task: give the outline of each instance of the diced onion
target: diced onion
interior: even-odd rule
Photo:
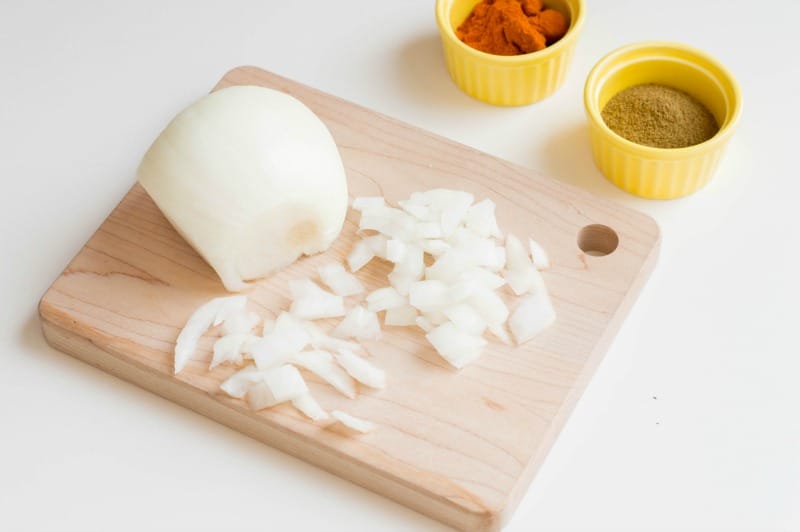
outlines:
[[[529,244],[532,261],[538,270],[546,270],[550,268],[550,259],[545,249],[536,241],[533,238],[529,238]]]
[[[509,320],[509,328],[517,343],[521,344],[531,339],[553,323],[556,317],[554,309],[546,291],[541,291],[526,296],[522,299]]]
[[[387,326],[415,326],[418,314],[417,310],[413,307],[407,304],[405,305],[387,310],[384,319],[384,324]]]
[[[338,296],[324,290],[315,283],[307,279],[289,281],[289,285],[292,299],[290,312],[299,318],[310,320],[343,316],[345,312],[344,303],[342,296]]]
[[[243,334],[229,334],[220,338],[214,343],[213,352],[213,357],[209,369],[212,369],[221,364],[226,362],[230,362],[234,364],[241,365],[243,361],[243,354],[246,348],[251,349],[254,343],[258,341],[258,337],[248,333]]]
[[[279,403],[291,400],[309,392],[306,384],[298,370],[294,366],[288,365],[284,365],[264,372],[263,377],[264,381],[272,395],[275,402]]]
[[[356,389],[354,379],[342,368],[335,363],[331,354],[320,350],[304,351],[292,356],[289,361],[293,364],[313,373],[325,381],[338,391],[347,397],[352,399],[356,397]]]
[[[380,209],[386,206],[385,199],[380,196],[375,196],[371,197],[355,197],[352,203],[352,208],[363,213],[372,210]]]
[[[451,322],[446,322],[427,333],[426,337],[430,342],[439,354],[453,366],[460,369],[477,358],[480,354],[481,350],[487,343],[482,337],[470,334],[460,329]]]
[[[455,325],[466,333],[478,336],[482,335],[487,326],[486,322],[476,310],[470,305],[464,303],[460,303],[452,306],[447,307],[443,310],[443,314]]]
[[[375,255],[368,243],[364,240],[360,240],[355,245],[348,256],[347,259],[348,266],[352,272],[356,272],[362,268],[373,259]]]
[[[349,429],[361,433],[367,433],[375,429],[375,425],[370,422],[338,410],[331,411],[331,417]]]
[[[249,366],[240,370],[232,375],[219,386],[225,393],[232,397],[241,399],[245,397],[250,387],[254,384],[263,380],[262,371],[253,366]]]
[[[356,276],[346,271],[343,265],[338,263],[333,263],[322,266],[318,269],[321,280],[326,285],[338,296],[351,296],[364,292],[364,287]]]
[[[242,295],[215,298],[198,308],[189,319],[177,338],[174,353],[175,374],[179,373],[185,366],[194,352],[200,337],[213,325],[218,325],[232,316],[241,313],[244,309],[248,298]]]
[[[397,308],[408,304],[407,298],[398,293],[398,291],[392,286],[378,289],[370,293],[366,299],[367,307],[370,311],[377,312]]]
[[[409,288],[409,304],[423,312],[438,310],[442,309],[450,303],[449,294],[450,286],[441,280],[425,280],[412,283]]]
[[[467,212],[465,223],[466,227],[477,235],[484,237],[493,237],[502,238],[502,234],[499,228],[495,215],[495,210],[496,206],[494,202],[487,198],[471,206]]]
[[[351,308],[347,313],[345,317],[333,331],[334,335],[344,338],[355,338],[361,340],[376,340],[380,338],[381,334],[380,325],[376,313],[367,309],[360,305]]]
[[[302,323],[291,314],[284,312],[277,318],[273,330],[255,343],[251,349],[251,356],[259,368],[265,370],[284,363],[287,358],[303,350],[310,342],[311,338]]]
[[[383,389],[386,385],[386,377],[384,371],[375,367],[367,360],[347,350],[340,350],[336,356],[337,362],[355,379],[365,385],[378,389]]]
[[[250,333],[261,320],[257,313],[251,312],[241,312],[231,316],[224,321],[222,325],[222,329],[223,335],[239,334]]]
[[[305,393],[291,400],[292,405],[305,415],[314,421],[319,421],[329,419],[329,415],[317,402],[310,393]]]

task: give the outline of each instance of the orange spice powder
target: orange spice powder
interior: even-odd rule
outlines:
[[[568,29],[568,23],[564,16],[556,10],[544,8],[542,0],[484,0],[477,5],[469,16],[457,29],[456,33],[459,39],[475,49],[495,55],[518,55],[541,50],[562,38]]]

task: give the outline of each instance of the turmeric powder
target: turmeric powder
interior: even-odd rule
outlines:
[[[468,45],[481,51],[496,55],[516,55],[534,52],[553,44],[563,37],[568,28],[568,23],[564,16],[556,10],[544,8],[542,0],[483,0],[475,6],[470,16],[455,30],[458,38]]]

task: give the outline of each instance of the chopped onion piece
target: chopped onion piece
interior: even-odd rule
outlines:
[[[408,214],[398,209],[387,207],[380,210],[371,210],[367,213],[362,214],[359,224],[359,230],[373,230],[390,237],[406,240],[413,237],[416,224],[415,219]]]
[[[384,235],[378,234],[367,237],[363,239],[367,244],[374,254],[376,256],[383,259],[386,259],[387,251],[387,246],[388,238]]]
[[[440,239],[426,239],[421,244],[423,251],[435,257],[439,257],[451,249],[451,245],[445,241]]]
[[[432,212],[430,207],[408,200],[400,200],[398,203],[402,209],[416,218],[422,221],[432,221]]]
[[[337,326],[332,333],[335,335],[344,338],[355,338],[361,340],[376,340],[380,338],[381,334],[380,325],[376,313],[359,305],[351,308],[347,313],[345,317]]]
[[[371,197],[356,197],[352,202],[352,208],[363,213],[380,209],[386,206],[385,199],[380,196],[373,196]]]
[[[531,264],[522,269],[505,271],[505,279],[509,286],[516,295],[522,295],[527,293],[540,291],[545,289],[544,281],[538,270]]]
[[[423,314],[434,326],[440,325],[448,321],[447,317],[443,312],[437,311],[433,311]]]
[[[395,239],[391,239],[386,242],[386,260],[395,263],[401,262],[405,256],[407,251],[407,245],[401,240]]]
[[[298,370],[293,365],[282,365],[282,366],[263,372],[263,380],[269,389],[276,404],[294,399],[309,392],[306,384]]]
[[[299,318],[311,320],[325,318],[337,317],[345,315],[344,302],[342,296],[338,296],[324,290],[315,283],[307,279],[289,281],[289,285],[292,301],[290,312]]]
[[[359,240],[355,245],[353,249],[348,256],[347,259],[348,266],[353,273],[359,270],[372,260],[376,256],[369,244],[364,240]]]
[[[542,290],[544,287],[544,282],[539,273],[531,261],[530,257],[524,248],[520,240],[513,235],[509,234],[506,241],[507,267],[505,278],[509,286],[516,295],[521,295],[529,292]]]
[[[439,239],[443,237],[443,234],[441,225],[434,222],[418,222],[415,229],[414,236],[414,240],[429,239]]]
[[[489,325],[498,325],[504,323],[508,319],[509,313],[507,306],[497,293],[491,290],[485,289],[477,289],[470,297],[468,301],[487,323]]]
[[[431,321],[431,320],[424,315],[416,317],[416,322],[417,326],[427,333],[431,331],[436,327]]]
[[[467,252],[461,248],[451,248],[443,254],[429,267],[425,268],[425,278],[428,280],[434,280],[451,281],[459,276],[465,270],[471,266],[476,265],[471,261]]]
[[[316,349],[329,350],[347,349],[357,351],[362,348],[360,344],[338,338],[333,337],[327,334],[318,326],[312,322],[308,321],[303,321],[302,325],[310,337],[310,345]]]
[[[270,333],[274,330],[275,324],[276,323],[274,319],[267,319],[269,318],[265,319],[264,320],[262,328],[262,336]]]
[[[471,306],[464,303],[461,303],[445,308],[443,312],[444,316],[460,329],[467,333],[478,336],[482,335],[487,326],[486,322],[476,310]]]
[[[291,363],[315,374],[345,396],[352,399],[356,397],[355,381],[346,371],[335,363],[331,354],[327,352],[319,350],[313,351],[304,351],[292,356],[290,360]]]
[[[409,200],[411,203],[430,207],[431,211],[440,213],[440,221],[443,235],[448,236],[453,233],[458,226],[462,223],[468,211],[474,200],[473,196],[468,192],[444,189],[434,189],[429,191],[413,193]]]
[[[410,287],[410,285],[418,280],[417,276],[412,275],[408,273],[399,271],[394,271],[387,276],[392,287],[402,296],[408,296]]]
[[[493,272],[497,272],[503,269],[506,265],[506,249],[501,246],[495,246],[494,253],[492,259],[489,263],[484,265],[487,269]]]
[[[241,399],[245,397],[250,387],[254,384],[263,380],[263,372],[253,366],[248,366],[233,374],[220,385],[220,388],[227,394],[232,397]]]
[[[415,279],[421,279],[425,271],[424,252],[421,246],[414,244],[407,244],[402,260],[397,263],[393,271],[400,273],[407,274]]]
[[[529,244],[532,261],[538,270],[545,270],[550,268],[550,259],[545,249],[537,242],[533,239],[529,237]]]
[[[509,345],[513,343],[511,337],[507,331],[504,324],[494,324],[488,326],[489,331],[503,343]]]
[[[410,305],[406,304],[405,305],[387,310],[384,319],[384,324],[387,326],[411,326],[415,325],[418,314],[416,309]]]
[[[267,385],[261,380],[249,386],[247,393],[247,400],[251,409],[256,411],[273,406],[279,403],[275,398]]]
[[[444,282],[440,280],[425,280],[412,283],[409,288],[409,303],[416,308],[423,312],[427,312],[441,309],[450,304],[449,295],[450,287]]]
[[[356,276],[346,271],[343,265],[338,263],[332,263],[323,266],[318,269],[321,280],[337,295],[346,297],[358,294],[364,292],[364,288],[362,284]]]
[[[244,355],[248,358],[252,358],[251,354],[256,344],[260,341],[262,337],[250,334],[246,336],[246,337],[242,343],[240,349],[243,355]]]
[[[454,324],[450,322],[446,322],[426,334],[426,337],[440,355],[452,365],[457,368],[461,368],[473,361],[480,355],[482,347],[486,345],[486,340],[479,336],[469,334],[460,329]]]
[[[518,270],[523,269],[532,264],[528,253],[524,248],[522,243],[513,233],[506,236],[506,268],[509,270]]]
[[[222,329],[223,335],[240,334],[250,333],[261,320],[257,313],[251,312],[245,312],[243,311],[227,318],[222,325]]]
[[[194,352],[200,337],[213,325],[218,325],[230,317],[243,311],[247,301],[247,297],[243,295],[235,295],[215,298],[196,309],[189,319],[177,338],[174,353],[175,374],[179,373],[184,367]]]
[[[546,291],[541,291],[525,296],[509,319],[509,328],[517,343],[521,344],[531,339],[554,322],[556,317],[555,311],[549,298]]]
[[[367,433],[374,430],[375,426],[373,423],[351,415],[339,410],[333,410],[330,415],[338,422],[350,429],[360,433]]]
[[[467,228],[479,236],[486,237],[493,237],[502,238],[502,233],[499,228],[496,218],[495,212],[496,206],[492,200],[487,198],[471,206],[468,211],[466,217],[465,224]]]
[[[476,285],[482,286],[490,290],[495,290],[500,288],[507,282],[502,277],[487,270],[479,267],[474,267],[466,270],[462,273],[460,279],[466,282],[472,283]]]
[[[380,288],[372,292],[366,297],[367,307],[370,311],[378,312],[403,306],[408,304],[407,298],[399,294],[395,287],[388,287]]]
[[[224,382],[221,387],[225,392],[234,397],[241,398],[246,394],[250,407],[255,410],[260,410],[284,402],[292,400],[297,397],[308,392],[305,382],[299,372],[292,366],[285,365],[265,371],[249,367],[238,372]]]
[[[386,385],[386,376],[384,371],[376,367],[365,359],[347,350],[340,350],[336,356],[337,362],[355,379],[365,385],[378,389],[383,389]]]
[[[259,338],[246,332],[245,334],[229,334],[218,339],[214,344],[212,361],[209,370],[225,362],[230,362],[240,366],[243,362],[243,354],[245,346],[252,347],[253,343]]]
[[[306,393],[293,399],[292,400],[292,405],[305,415],[314,421],[319,421],[329,419],[329,415],[317,402],[310,393]]]
[[[441,211],[449,206],[456,205],[469,207],[474,201],[473,195],[464,191],[445,189],[439,189],[414,192],[406,203],[412,203],[418,205],[425,205]]]
[[[310,342],[310,336],[300,321],[291,314],[284,312],[277,318],[272,332],[266,335],[251,347],[251,356],[260,369],[265,370],[284,363],[287,358],[303,350]]]

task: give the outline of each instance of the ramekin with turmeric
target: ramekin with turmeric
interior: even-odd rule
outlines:
[[[448,70],[456,85],[469,95],[481,101],[496,105],[515,106],[531,104],[549,96],[563,84],[582,28],[585,16],[584,0],[544,0],[543,10],[554,10],[561,14],[566,22],[567,28],[564,35],[550,44],[535,52],[510,55],[499,55],[479,50],[462,41],[456,33],[482,0],[436,0],[436,17]]]

